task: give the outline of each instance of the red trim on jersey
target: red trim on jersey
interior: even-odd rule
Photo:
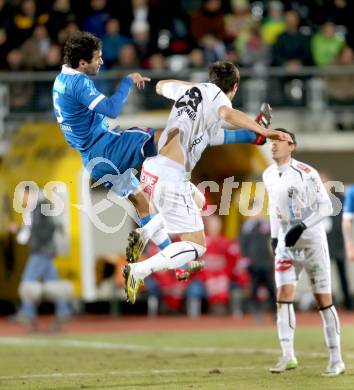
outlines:
[[[307,166],[301,163],[298,163],[296,166],[296,168],[298,168],[302,170],[307,173],[310,173],[311,169]]]

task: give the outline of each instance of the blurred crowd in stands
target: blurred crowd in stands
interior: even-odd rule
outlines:
[[[333,64],[353,64],[354,30],[351,25],[354,12],[354,2],[349,0],[287,0],[283,1],[223,0],[87,0],[81,1],[59,0],[0,0],[0,70],[57,70],[60,66],[62,45],[69,35],[79,29],[92,32],[103,40],[104,69],[124,68],[166,69],[177,70],[188,67],[198,69],[215,60],[228,59],[244,67],[281,66],[294,71],[303,65],[327,66]]]

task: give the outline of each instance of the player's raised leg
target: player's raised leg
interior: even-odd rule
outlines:
[[[139,188],[129,199],[132,201],[139,215],[141,227],[138,228],[129,233],[128,244],[126,250],[126,256],[129,263],[134,263],[138,261],[148,242],[150,240],[162,250],[169,245],[171,241],[164,227],[163,221],[150,200],[149,194]]]
[[[140,287],[144,284],[144,279],[152,273],[157,271],[178,268],[189,262],[197,259],[203,255],[206,250],[204,232],[202,231],[186,234],[182,234],[181,237],[183,241],[173,243],[157,254],[146,260],[133,264],[129,264],[124,267],[123,274],[126,280],[126,290],[128,301],[133,304],[135,303],[136,297]]]

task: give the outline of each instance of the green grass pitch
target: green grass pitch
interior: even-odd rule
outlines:
[[[297,329],[295,342],[300,368],[281,374],[268,374],[268,367],[275,363],[279,355],[279,351],[275,328],[215,331],[173,332],[166,331],[157,333],[129,333],[78,335],[41,335],[21,337],[0,337],[0,389],[7,389],[183,389],[280,389],[354,389],[354,333],[352,327],[342,327],[342,343],[347,372],[339,377],[333,378],[324,378],[319,375],[327,366],[327,355],[321,328],[313,327]]]

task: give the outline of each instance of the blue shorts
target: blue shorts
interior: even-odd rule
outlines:
[[[140,169],[145,158],[154,156],[158,153],[154,143],[154,134],[157,129],[147,128],[137,128],[137,127],[118,132],[107,132],[90,150],[83,158],[85,165],[94,179],[98,180],[107,175],[107,180],[103,186],[109,188],[113,187],[114,191],[121,197],[126,197],[136,189],[139,183],[131,169]],[[96,163],[96,158],[99,162],[100,158],[106,160]]]

